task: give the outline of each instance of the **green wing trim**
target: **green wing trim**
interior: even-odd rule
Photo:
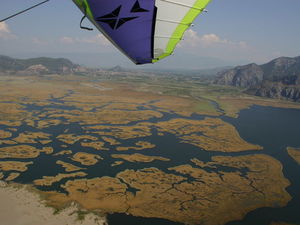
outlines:
[[[183,36],[185,32],[185,31],[190,27],[185,24],[191,24],[195,20],[197,16],[201,14],[205,8],[210,2],[212,0],[197,0],[193,6],[186,15],[177,27],[176,29],[169,40],[168,44],[165,50],[165,53],[163,54],[158,58],[152,60],[153,64],[154,63],[172,54],[178,43],[179,43]]]
[[[75,4],[79,7],[82,12],[87,14],[85,15],[91,20],[95,19],[94,18],[92,12],[88,3],[87,0],[73,0]],[[85,13],[85,8],[86,8],[86,12]]]

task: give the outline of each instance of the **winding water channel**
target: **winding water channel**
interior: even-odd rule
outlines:
[[[236,127],[241,137],[245,140],[251,143],[261,145],[264,149],[260,151],[248,151],[235,153],[213,152],[205,151],[191,145],[182,143],[173,135],[166,133],[163,137],[157,134],[155,130],[152,131],[152,136],[144,138],[144,141],[149,141],[157,146],[142,153],[144,154],[169,158],[172,160],[168,162],[155,161],[150,164],[144,163],[133,163],[127,162],[117,167],[110,167],[115,160],[110,157],[110,155],[118,152],[114,149],[100,152],[91,148],[85,148],[88,152],[98,154],[105,159],[100,163],[90,167],[86,170],[87,178],[91,178],[105,176],[110,176],[114,177],[118,173],[126,169],[141,169],[147,167],[156,167],[168,173],[168,168],[189,163],[191,159],[195,157],[205,162],[210,161],[211,157],[217,155],[234,156],[254,154],[267,154],[282,162],[284,175],[292,184],[286,189],[293,198],[284,208],[260,208],[248,213],[246,217],[240,221],[232,221],[225,225],[268,225],[273,221],[284,221],[297,224],[300,224],[300,181],[299,177],[300,171],[300,165],[289,156],[286,150],[287,146],[294,147],[300,147],[300,110],[294,109],[287,109],[258,106],[254,106],[249,109],[242,110],[239,114],[239,118],[232,118],[224,116],[218,117]],[[63,171],[55,162],[59,159],[67,160],[61,156],[53,157],[46,155],[42,155],[39,157],[30,161],[34,161],[34,164],[30,167],[28,171],[20,175],[15,181],[19,183],[30,183],[34,180],[46,175],[53,176]],[[13,138],[25,131],[40,131],[51,134],[54,141],[50,145],[55,149],[60,149],[64,143],[54,138],[67,129],[72,130],[72,133],[80,135],[85,133],[81,126],[77,123],[66,123],[42,129],[38,129],[25,125],[18,127],[17,131],[13,133]],[[122,214],[110,214],[108,220],[110,225],[151,225],[177,225],[177,223],[166,220],[153,218],[149,219]],[[170,120],[172,118],[185,118],[197,120],[201,120],[205,117],[197,114],[190,117],[184,117],[174,114],[164,113],[163,118],[159,118],[147,120],[147,122],[154,122]],[[50,190],[65,191],[59,186],[67,180],[64,179],[50,187],[39,189],[46,190]],[[83,148],[78,141],[69,147],[75,153],[83,150]],[[40,113],[48,109],[41,107],[37,107],[33,105],[27,105],[28,110],[38,111]],[[143,140],[143,138],[139,138],[121,142],[127,146],[133,145],[137,141]],[[221,171],[230,171],[230,169],[225,167],[217,167],[216,170]],[[38,148],[44,147],[42,144],[37,143],[33,145]],[[129,149],[126,153],[130,154],[135,152]],[[55,99],[55,103],[59,103],[60,99]],[[127,125],[133,125],[138,122],[133,122]],[[72,163],[72,159],[66,162]],[[151,110],[158,110],[156,107]]]

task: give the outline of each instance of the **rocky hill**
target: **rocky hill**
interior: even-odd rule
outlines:
[[[0,72],[2,73],[26,75],[39,74],[41,75],[46,74],[68,74],[73,73],[81,69],[79,65],[73,64],[70,60],[62,58],[49,58],[45,57],[26,59],[16,59],[6,56],[0,56]]]
[[[283,98],[295,101],[300,102],[300,56],[295,58],[283,57],[275,59],[268,63],[262,65],[252,64],[247,65],[243,66],[239,66],[220,73],[214,81],[215,84],[236,86],[237,87],[245,88],[247,93],[255,95],[264,97],[277,98]]]

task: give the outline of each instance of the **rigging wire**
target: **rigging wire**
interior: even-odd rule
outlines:
[[[39,3],[28,8],[16,13],[1,20],[0,19],[0,23],[10,19],[21,14],[26,12],[34,8],[46,3],[47,2],[51,0],[46,0],[44,1]]]
[[[93,28],[90,28],[82,25],[83,22],[86,17],[87,19],[87,6],[85,2],[83,2],[84,15],[81,20],[80,23],[80,28],[85,30],[92,31],[93,31]]]

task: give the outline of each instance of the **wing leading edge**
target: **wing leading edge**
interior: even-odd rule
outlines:
[[[186,29],[188,29],[197,16],[203,11],[210,0],[121,0],[72,0],[89,19],[103,34],[107,38],[122,52],[136,64],[154,63],[172,54],[177,45],[182,38]]]

